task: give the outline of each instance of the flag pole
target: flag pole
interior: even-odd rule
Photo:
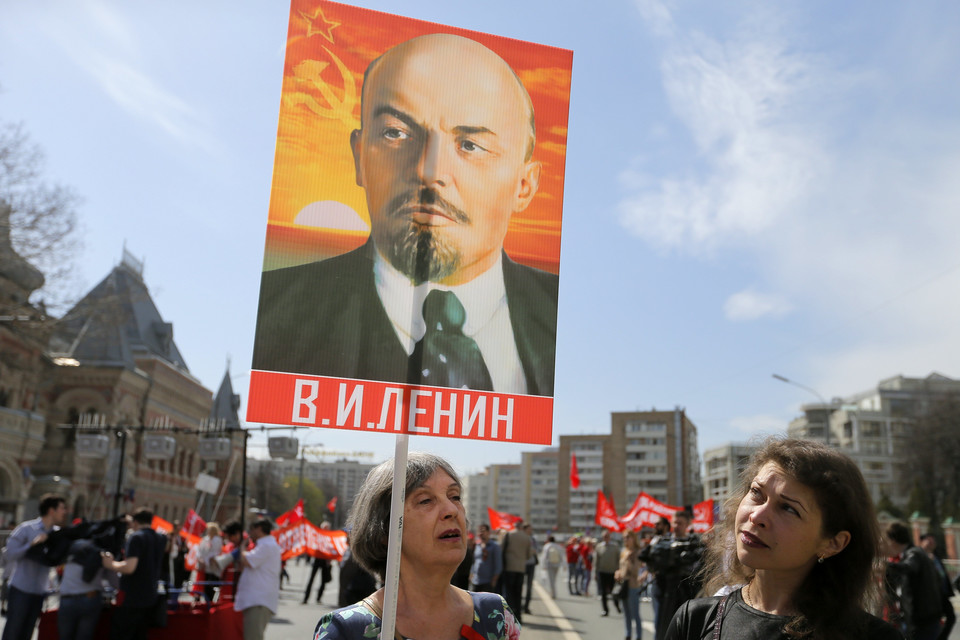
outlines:
[[[403,522],[402,518],[405,495],[406,471],[408,452],[408,435],[399,433],[396,437],[390,520],[387,560],[384,583],[384,598],[382,610],[382,622],[380,640],[394,640],[395,628],[399,581],[399,569]]]

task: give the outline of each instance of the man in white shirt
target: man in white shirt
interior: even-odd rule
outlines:
[[[540,163],[533,158],[535,135],[533,105],[520,79],[501,57],[476,41],[448,34],[429,34],[401,43],[374,60],[365,74],[361,100],[361,128],[351,134],[357,185],[365,189],[371,225],[370,240],[360,248],[332,259],[263,273],[253,366],[257,369],[545,396],[553,396],[558,281],[555,275],[513,262],[503,248],[511,216],[527,208],[539,186]]]
[[[239,545],[233,552],[235,565],[241,571],[234,604],[235,609],[242,612],[244,640],[263,640],[265,627],[278,609],[279,585],[282,552],[275,538],[271,535],[272,525],[269,521],[260,519],[251,525],[250,537],[255,543],[255,547],[248,551],[241,551]]]

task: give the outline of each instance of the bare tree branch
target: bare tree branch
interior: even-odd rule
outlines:
[[[44,274],[46,282],[42,288],[33,294],[32,300],[42,300],[51,312],[64,311],[71,304],[79,290],[75,260],[81,246],[76,208],[81,200],[72,188],[43,180],[43,171],[45,159],[40,148],[30,140],[21,123],[0,123],[0,201],[5,201],[12,209],[10,220],[11,239],[16,251]]]

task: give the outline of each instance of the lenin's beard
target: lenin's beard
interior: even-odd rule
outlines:
[[[460,224],[469,224],[469,217],[462,211],[444,200],[433,189],[422,189],[417,192],[401,195],[390,203],[389,210],[397,223],[395,227],[391,224],[385,253],[390,263],[399,271],[408,277],[416,284],[441,281],[453,274],[459,269],[461,258],[459,250],[445,239],[442,233],[436,233],[431,226],[417,224],[409,219],[408,208],[421,204],[442,209],[446,215]]]

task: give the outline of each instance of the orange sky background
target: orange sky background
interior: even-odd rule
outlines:
[[[515,261],[558,273],[568,111],[572,57],[571,51],[420,21],[336,3],[313,0],[294,0],[291,8],[264,262],[265,270],[328,258],[359,246],[367,239],[365,230],[345,231],[294,224],[294,219],[305,206],[318,201],[337,201],[355,210],[369,227],[364,191],[355,184],[353,160],[349,144],[350,131],[359,127],[360,111],[359,97],[364,70],[373,59],[394,45],[425,33],[453,33],[474,39],[499,54],[518,73],[533,101],[538,135],[534,156],[543,166],[538,193],[526,210],[513,216],[505,242],[505,249]]]

